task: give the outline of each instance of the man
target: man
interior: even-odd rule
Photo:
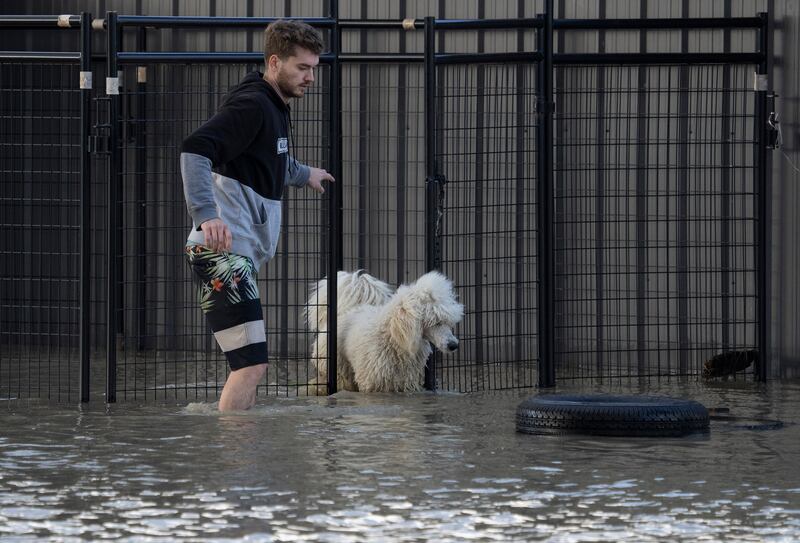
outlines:
[[[327,171],[300,164],[290,156],[290,133],[289,100],[301,97],[314,80],[314,71],[324,46],[319,31],[301,22],[282,20],[269,24],[264,33],[265,73],[250,72],[226,97],[218,112],[183,142],[180,158],[187,207],[194,224],[186,245],[187,258],[200,287],[200,304],[218,343],[225,354],[231,370],[220,397],[219,411],[247,409],[254,405],[257,386],[267,370],[266,333],[256,280],[258,271],[276,252],[281,222],[281,199],[285,185],[306,186],[320,193],[324,192],[322,181],[335,181]]]

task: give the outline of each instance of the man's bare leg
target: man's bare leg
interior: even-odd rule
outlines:
[[[219,411],[245,410],[251,408],[255,402],[257,384],[263,379],[267,369],[267,363],[239,369],[230,373],[224,386],[219,402]]]

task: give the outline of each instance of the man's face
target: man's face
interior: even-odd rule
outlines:
[[[286,98],[300,98],[304,96],[305,90],[313,84],[314,80],[314,70],[319,62],[319,56],[303,48],[295,47],[295,54],[290,56],[285,60],[281,60],[275,56],[277,73],[275,80],[282,95]]]

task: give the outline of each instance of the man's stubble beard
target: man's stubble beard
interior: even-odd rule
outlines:
[[[287,77],[281,72],[279,72],[277,77],[276,82],[282,94],[287,97],[298,98],[302,98],[304,95],[304,88],[298,86],[294,86],[289,82]]]

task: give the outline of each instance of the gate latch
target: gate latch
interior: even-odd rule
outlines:
[[[766,147],[769,149],[777,149],[781,147],[782,143],[782,134],[777,112],[773,111],[769,115],[767,123],[768,124],[766,136]]]
[[[105,155],[110,154],[112,148],[110,135],[111,129],[109,110],[110,99],[106,96],[103,96],[94,98],[96,120],[92,125],[88,143],[89,153],[97,155]]]

